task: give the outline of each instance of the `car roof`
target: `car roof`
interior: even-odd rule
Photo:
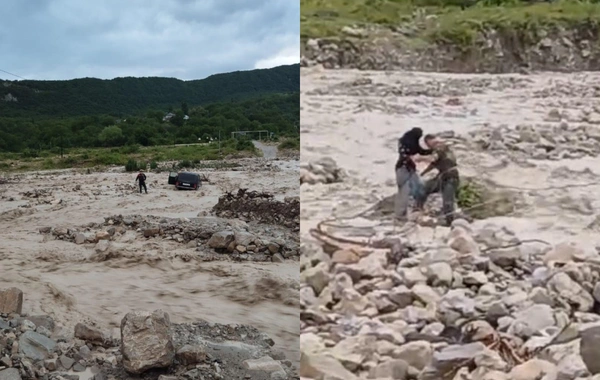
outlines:
[[[188,172],[181,172],[178,174],[186,174],[195,175],[199,175],[198,173]]]

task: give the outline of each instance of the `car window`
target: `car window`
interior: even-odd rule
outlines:
[[[178,176],[178,180],[181,182],[189,182],[194,183],[198,181],[198,176],[193,174],[185,173],[180,173]]]

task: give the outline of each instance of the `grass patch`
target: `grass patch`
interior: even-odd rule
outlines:
[[[118,148],[92,148],[88,149],[82,148],[71,149],[65,152],[64,156],[51,151],[29,152],[25,157],[19,153],[0,153],[0,170],[14,172],[34,170],[51,170],[73,168],[87,168],[101,166],[121,166],[129,168],[146,168],[149,162],[151,168],[157,168],[160,161],[175,161],[183,163],[187,167],[196,167],[205,161],[218,161],[227,157],[244,155],[256,156],[256,150],[253,144],[236,140],[222,141],[220,148],[218,143],[183,146],[159,146],[151,147],[129,146]]]
[[[300,138],[296,138],[292,139],[286,139],[283,141],[278,145],[278,149],[283,150],[300,150]]]
[[[412,38],[425,40],[430,42],[466,45],[472,44],[480,31],[487,29],[496,29],[527,42],[535,42],[540,38],[539,30],[550,30],[554,28],[579,26],[588,24],[595,28],[600,21],[600,4],[595,2],[584,2],[568,0],[534,3],[511,0],[489,0],[481,1],[447,0],[301,0],[301,38],[343,37],[341,31],[344,26],[362,26],[375,24],[384,27],[399,27],[406,26],[413,31]],[[436,17],[422,17],[424,13]],[[526,41],[530,37],[535,41]]]
[[[461,182],[458,190],[457,199],[457,204],[462,211],[473,218],[478,219],[484,219],[499,216],[506,216],[512,214],[522,202],[522,196],[502,189],[498,189],[494,184],[481,181],[475,178],[461,178]]]

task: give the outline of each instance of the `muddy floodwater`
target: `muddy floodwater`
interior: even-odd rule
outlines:
[[[292,362],[298,360],[298,260],[284,260],[278,263],[265,262],[195,261],[196,242],[187,244],[158,237],[150,239],[130,231],[112,242],[111,250],[101,261],[94,259],[98,248],[92,244],[76,244],[71,241],[56,240],[50,235],[39,234],[41,228],[80,228],[89,223],[101,223],[111,215],[148,215],[171,218],[191,218],[206,215],[224,193],[242,188],[272,193],[278,199],[298,195],[298,161],[272,161],[247,159],[239,167],[229,170],[200,172],[209,176],[210,181],[197,191],[178,191],[167,183],[168,173],[147,173],[148,195],[137,193],[134,181],[136,173],[124,173],[122,168],[102,172],[66,171],[7,175],[8,183],[0,185],[0,288],[15,286],[21,289],[25,298],[23,312],[28,315],[48,314],[69,334],[78,321],[94,324],[119,336],[118,330],[122,317],[131,310],[165,310],[174,322],[190,322],[201,320],[226,324],[231,323],[252,325],[270,336]]]
[[[377,72],[346,70],[327,71],[317,68],[303,69],[301,105],[302,162],[331,156],[349,175],[349,181],[331,186],[302,186],[302,230],[304,234],[319,221],[334,216],[348,216],[367,208],[395,191],[393,166],[397,157],[397,140],[408,128],[421,127],[426,133],[451,132],[462,142],[455,146],[461,174],[484,178],[497,186],[523,195],[523,203],[507,215],[479,222],[510,226],[522,238],[534,237],[552,242],[576,239],[590,246],[597,244],[600,239],[597,229],[600,181],[600,108],[598,104],[600,73],[559,74],[545,73],[526,75],[464,75],[431,73]]]

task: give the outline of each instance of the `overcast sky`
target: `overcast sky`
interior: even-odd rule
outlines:
[[[7,71],[27,79],[52,80],[92,77],[107,79],[126,76],[163,76],[184,79],[202,79],[212,74],[299,63],[299,0],[1,0],[0,12],[0,79],[18,79],[1,71]]]

